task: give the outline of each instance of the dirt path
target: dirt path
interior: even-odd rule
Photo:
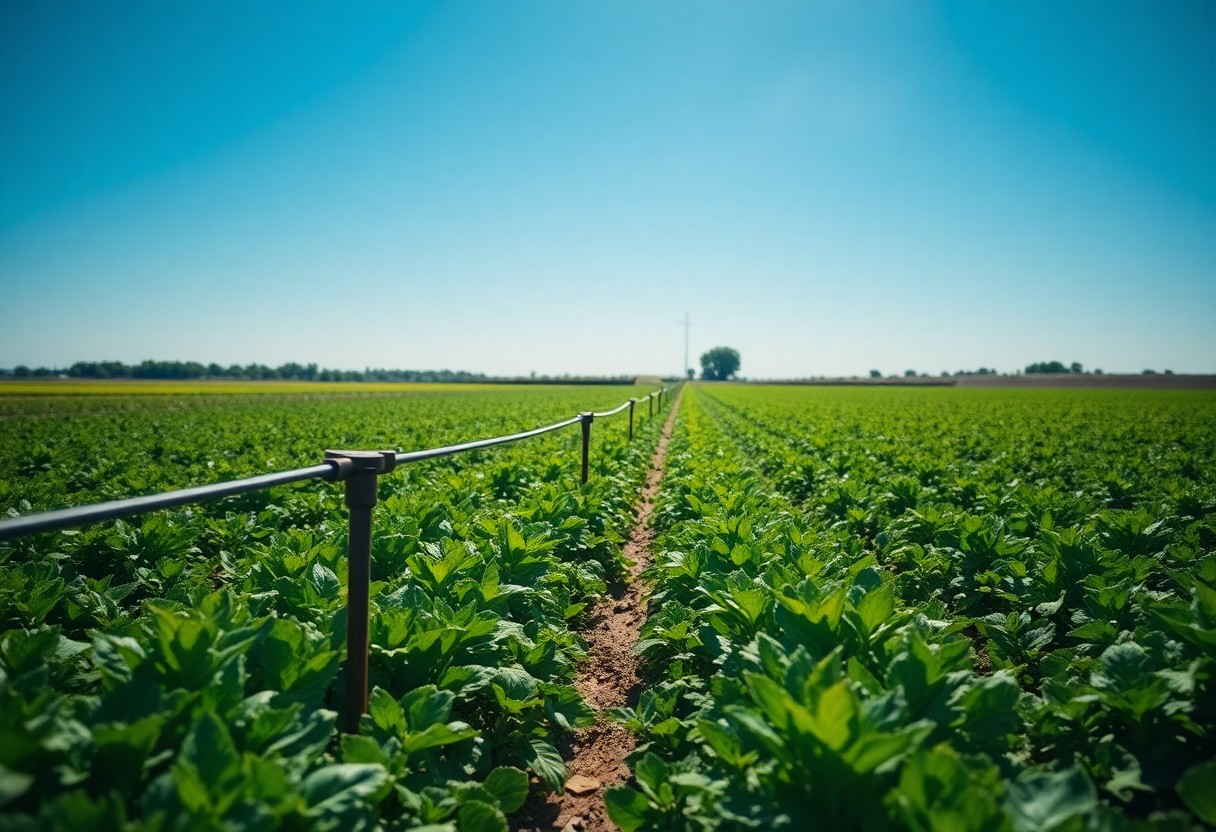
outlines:
[[[588,643],[588,660],[581,665],[575,685],[583,697],[597,712],[636,704],[642,681],[639,675],[640,661],[633,650],[646,617],[645,586],[638,577],[651,561],[651,545],[655,535],[649,524],[662,475],[662,469],[681,396],[678,392],[668,414],[641,497],[634,526],[622,552],[625,558],[631,562],[629,583],[610,585],[608,596],[595,605],[583,634]],[[607,817],[603,796],[605,787],[627,781],[631,775],[624,759],[635,747],[635,739],[626,729],[610,721],[605,712],[596,725],[580,730],[570,739],[567,786],[563,795],[549,795],[544,802],[524,809],[523,830],[579,832],[611,832],[617,828]]]

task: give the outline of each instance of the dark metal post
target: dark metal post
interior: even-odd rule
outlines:
[[[653,412],[654,398],[653,394],[647,395],[648,407],[648,418],[653,416]]]
[[[663,405],[663,398],[664,390],[660,389],[658,392],[658,409],[661,413]]]
[[[589,448],[591,429],[594,418],[594,412],[580,412],[582,435],[581,478],[581,483],[585,485],[588,481],[589,475]]]
[[[346,712],[344,718],[344,731],[351,734],[358,733],[360,717],[367,712],[369,660],[369,624],[372,512],[377,500],[377,476],[394,468],[396,458],[392,452],[326,451],[326,458],[343,461],[340,471],[345,472],[345,502],[348,509],[348,567],[346,693]]]
[[[629,401],[629,419],[628,440],[632,441],[634,430],[634,410],[637,400],[637,399],[631,397]]]

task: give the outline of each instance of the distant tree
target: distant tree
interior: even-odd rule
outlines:
[[[869,378],[881,378],[882,374],[880,370],[876,369],[869,370]]]
[[[18,378],[27,378],[31,375],[31,371],[29,367],[25,365],[17,365],[13,371],[14,376]]]
[[[1028,365],[1024,371],[1028,374],[1052,374],[1065,373],[1069,372],[1068,368],[1059,361],[1053,361],[1049,362],[1041,362]]]
[[[727,380],[736,374],[740,367],[740,355],[738,351],[730,347],[720,346],[711,349],[701,355],[700,360],[703,378],[709,380]]]
[[[1104,371],[1100,368],[1096,368],[1093,370],[1093,374],[1098,375],[1103,375]]]
[[[950,377],[951,373],[947,370],[943,370],[940,374],[940,377],[945,378]]]
[[[904,376],[913,378],[917,376],[917,372],[913,369],[906,369],[904,372]]]
[[[1174,372],[1170,369],[1165,369],[1164,372],[1165,375],[1174,375]]]
[[[1069,369],[1071,373],[1080,374],[1084,373],[1083,366],[1080,362],[1072,362]]]
[[[1155,375],[1157,374],[1155,370],[1151,369],[1146,369],[1142,371],[1142,375]]]

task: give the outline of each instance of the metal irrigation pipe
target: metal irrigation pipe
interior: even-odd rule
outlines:
[[[576,416],[566,420],[524,432],[432,449],[395,454],[396,464],[404,464],[461,453],[468,451],[512,442],[554,431],[577,423],[581,420],[581,416]]]
[[[630,407],[632,399],[625,402],[619,406],[611,410],[603,412],[597,412],[592,415],[598,418],[606,418],[617,414]]]
[[[161,493],[43,512],[0,521],[0,540],[13,539],[37,532],[51,531],[144,513],[191,503],[207,501],[291,483],[315,479],[335,480],[340,478],[340,465],[335,462],[326,462],[314,466]]]

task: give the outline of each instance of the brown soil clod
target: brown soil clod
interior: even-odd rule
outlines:
[[[627,782],[631,775],[625,759],[637,745],[631,732],[610,720],[607,710],[635,705],[642,685],[639,657],[633,652],[646,616],[645,588],[639,576],[650,564],[654,533],[649,524],[662,475],[662,468],[680,400],[678,393],[667,417],[639,503],[635,523],[623,551],[623,557],[634,565],[629,567],[629,582],[610,585],[608,595],[599,601],[590,614],[583,635],[588,644],[588,659],[581,665],[575,686],[590,706],[600,712],[597,723],[568,737],[567,762],[568,778],[564,794],[551,794],[524,807],[518,819],[517,828],[523,830],[574,832],[611,832],[617,828],[607,816],[603,793],[607,787]]]
[[[578,796],[590,794],[600,789],[602,784],[596,779],[576,774],[569,778],[565,785],[566,791],[573,795]]]

